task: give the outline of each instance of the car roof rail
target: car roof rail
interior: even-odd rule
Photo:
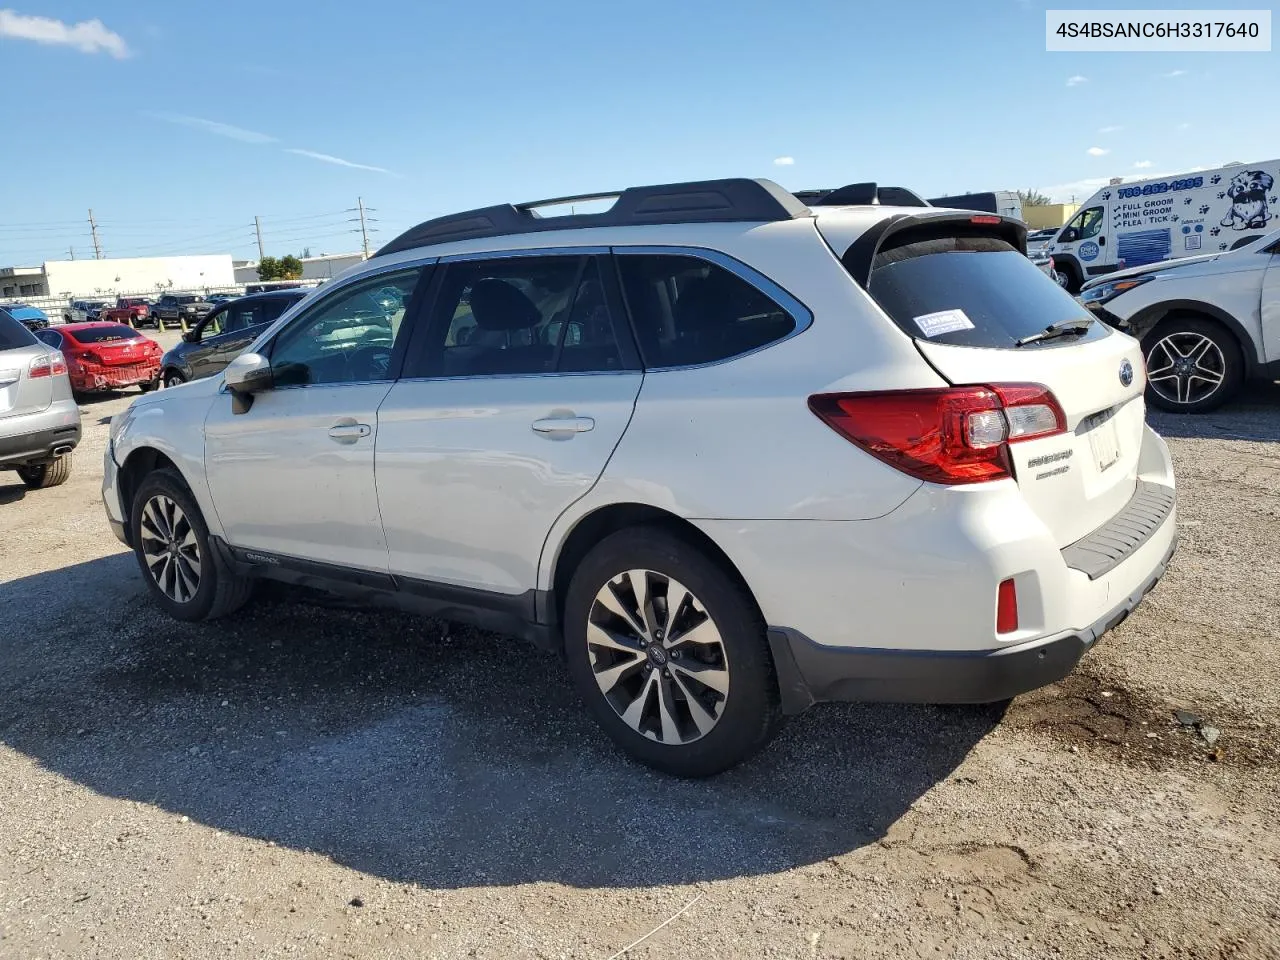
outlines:
[[[874,182],[861,182],[833,188],[797,191],[795,196],[809,206],[858,206],[875,204],[897,206],[932,206],[929,202],[908,188],[893,186],[880,186]]]
[[[427,245],[465,240],[580,228],[716,222],[768,222],[794,219],[809,215],[809,210],[796,196],[768,179],[735,178],[633,187],[618,191],[594,193],[518,204],[502,204],[449,215],[417,224],[375,252],[374,258]],[[544,216],[537,209],[608,199],[615,199],[609,209],[596,213]]]

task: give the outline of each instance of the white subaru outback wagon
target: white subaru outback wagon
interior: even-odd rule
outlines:
[[[801,200],[770,181],[741,179],[629,188],[605,212],[546,217],[547,204],[501,205],[424,222],[295,305],[217,376],[142,397],[112,422],[103,493],[111,528],[134,551],[154,601],[179,620],[216,619],[246,603],[255,577],[315,585],[532,640],[562,654],[581,694],[606,732],[643,763],[684,776],[710,775],[740,762],[770,741],[784,717],[820,701],[874,700],[967,703],[1000,701],[1064,677],[1102,634],[1128,615],[1161,576],[1176,544],[1174,481],[1167,445],[1145,425],[1140,345],[1092,317],[1025,257],[1025,228],[1019,221],[923,205],[887,206],[850,187]]]

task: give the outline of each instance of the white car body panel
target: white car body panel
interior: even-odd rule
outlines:
[[[204,425],[206,471],[210,492],[229,544],[314,561],[386,573],[387,556],[374,479],[374,452],[378,434],[378,408],[392,387],[386,382],[299,386],[269,391],[257,396],[248,415],[233,414],[230,395],[219,396],[209,409]],[[369,435],[352,440],[335,440],[329,433],[335,424],[367,425]]]
[[[1154,322],[1170,310],[1200,312],[1217,318],[1228,317],[1236,322],[1235,334],[1247,356],[1259,363],[1280,361],[1280,309],[1276,305],[1280,271],[1280,231],[1276,231],[1253,244],[1215,257],[1128,270],[1108,275],[1087,285],[1087,289],[1125,278],[1150,275],[1152,279],[1104,302],[1105,310],[1120,321]]]
[[[394,386],[378,413],[377,487],[391,574],[513,595],[533,589],[543,542],[558,517],[594,486],[629,423],[644,374],[622,373],[402,380]],[[534,423],[550,419],[589,418],[592,426],[580,432],[537,432]]]

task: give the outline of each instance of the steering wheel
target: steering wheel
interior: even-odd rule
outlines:
[[[384,379],[389,369],[392,352],[392,342],[365,345],[345,353],[348,380]]]

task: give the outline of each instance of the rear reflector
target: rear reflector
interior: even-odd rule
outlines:
[[[1015,632],[1018,628],[1018,613],[1015,580],[1007,579],[999,583],[997,600],[996,633],[1008,633]]]
[[[823,394],[809,397],[809,408],[836,432],[885,463],[922,480],[951,485],[997,480],[1012,476],[1007,444],[1065,432],[1065,415],[1053,394],[1040,384],[1001,384],[869,393]]]
[[[978,215],[970,217],[970,222],[974,224],[989,225],[997,225],[1003,222],[999,216]]]

